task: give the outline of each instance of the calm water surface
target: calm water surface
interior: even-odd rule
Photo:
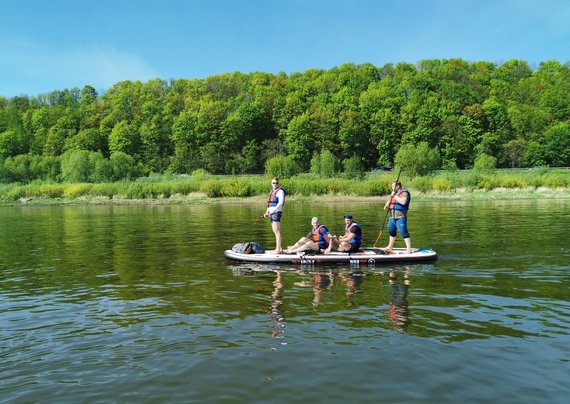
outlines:
[[[449,203],[414,203],[409,221],[414,247],[432,247],[441,255],[436,263],[355,268],[341,266],[304,268],[231,264],[223,259],[223,251],[239,241],[255,241],[273,249],[273,235],[267,222],[253,223],[264,207],[244,205],[6,207],[0,208],[0,402],[284,402],[439,402],[564,403],[570,393],[570,240],[570,200]],[[343,214],[352,213],[365,231],[365,244],[373,245],[385,214],[373,203],[287,203],[283,219],[284,245],[291,244],[309,230],[311,217],[318,214],[334,233],[341,233]]]

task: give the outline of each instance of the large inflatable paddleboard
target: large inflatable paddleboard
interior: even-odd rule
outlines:
[[[437,259],[437,253],[431,249],[413,249],[411,253],[406,253],[405,248],[395,248],[390,252],[386,252],[379,248],[367,247],[363,247],[356,253],[346,253],[333,251],[329,254],[316,254],[309,252],[296,253],[288,254],[284,253],[278,254],[266,253],[245,253],[227,249],[224,253],[225,258],[234,261],[256,263],[277,263],[288,264],[311,265],[342,264],[375,266],[387,263],[433,261]]]

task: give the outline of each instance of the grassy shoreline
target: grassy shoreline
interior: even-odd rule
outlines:
[[[214,176],[203,174],[201,175],[167,177],[161,176],[109,183],[69,183],[41,182],[0,184],[0,206],[23,205],[87,204],[174,204],[197,203],[264,203],[270,186],[269,178],[262,176]],[[401,179],[405,187],[411,191],[415,201],[483,200],[490,199],[533,199],[542,198],[551,199],[570,198],[570,170],[539,169],[531,171],[508,172],[492,171],[441,172],[427,176]],[[282,180],[289,201],[317,201],[321,203],[351,200],[363,202],[385,200],[390,191],[394,173],[376,173],[366,175],[362,179],[344,178],[324,178],[303,174]]]
[[[42,196],[36,197],[22,198],[16,201],[0,201],[0,206],[42,206],[65,205],[165,205],[188,204],[241,204],[264,205],[266,196],[236,197],[209,197],[204,193],[197,192],[185,195],[174,195],[167,197],[134,199],[122,197],[89,196],[53,198]],[[504,200],[564,199],[570,199],[570,189],[564,188],[551,189],[547,188],[528,188],[524,189],[516,188],[512,189],[499,188],[491,190],[479,190],[469,191],[465,189],[443,192],[411,192],[415,202],[446,202],[469,201]],[[299,202],[332,203],[344,202],[365,203],[371,202],[384,203],[388,195],[374,196],[334,195],[292,195],[287,198],[288,202]]]

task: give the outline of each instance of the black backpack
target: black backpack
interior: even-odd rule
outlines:
[[[239,243],[235,244],[232,248],[232,251],[239,253],[246,254],[260,254],[265,253],[265,249],[259,244],[254,242],[242,242],[244,243]]]

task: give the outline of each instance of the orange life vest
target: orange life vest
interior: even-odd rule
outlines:
[[[278,187],[274,189],[273,188],[269,195],[268,202],[268,207],[275,206],[278,204],[278,200],[279,198],[277,196],[278,191],[284,189],[280,187]]]

